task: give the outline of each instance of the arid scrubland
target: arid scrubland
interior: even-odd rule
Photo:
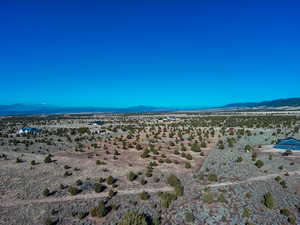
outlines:
[[[67,225],[92,224],[144,225],[175,224],[266,224],[300,224],[300,151],[289,152],[285,154],[277,151],[267,151],[280,139],[291,136],[299,139],[300,116],[294,115],[210,115],[196,114],[179,114],[172,116],[160,114],[90,115],[65,115],[26,117],[2,117],[0,121],[0,224],[48,225],[55,224]],[[25,127],[41,129],[37,134],[17,134],[18,130]],[[104,125],[94,125],[93,121],[102,121]]]

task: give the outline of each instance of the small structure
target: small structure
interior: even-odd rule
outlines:
[[[298,140],[292,137],[287,137],[289,138],[279,140],[274,147],[274,148],[288,150],[296,150],[300,151],[300,140]]]
[[[41,132],[41,130],[37,128],[23,128],[19,130],[18,129],[17,134],[37,134]]]
[[[169,118],[167,119],[172,120],[176,120],[176,116],[172,115],[171,115],[167,117]]]
[[[98,134],[109,134],[112,132],[102,129],[100,130],[95,130],[95,133]]]
[[[96,126],[100,126],[104,125],[104,122],[103,121],[95,121],[88,124],[91,125]]]
[[[176,121],[176,116],[172,115],[170,115],[163,119],[164,122],[175,121]]]

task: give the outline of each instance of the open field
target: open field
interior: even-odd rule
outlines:
[[[300,117],[296,115],[248,114],[218,115],[186,114],[163,114],[153,115],[149,114],[79,115],[81,114],[26,117],[4,117],[0,119],[0,224],[22,224],[26,225],[57,224],[65,225],[76,224],[118,224],[128,212],[138,212],[146,218],[147,224],[225,224],[279,224],[300,224],[300,150],[286,156],[280,151],[272,149],[277,140],[290,136],[299,138]],[[23,127],[37,128],[41,131],[36,134],[16,134]],[[94,121],[103,121],[104,125],[94,125]]]

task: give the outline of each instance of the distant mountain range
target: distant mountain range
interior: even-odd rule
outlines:
[[[45,104],[29,104],[31,105],[23,104],[14,104],[12,105],[0,105],[0,115],[4,116],[9,115],[20,115],[53,114],[76,113],[135,113],[158,112],[168,112],[175,111],[178,109],[160,107],[142,106],[138,106],[123,108],[117,108],[95,107],[63,107],[53,106]]]
[[[0,105],[0,116],[15,115],[30,115],[53,114],[76,113],[154,113],[185,111],[185,112],[192,111],[207,111],[226,110],[231,111],[229,110],[258,109],[273,109],[275,108],[283,110],[287,110],[290,108],[295,108],[299,107],[300,111],[300,98],[290,98],[286,99],[280,99],[276,100],[259,102],[239,103],[234,103],[219,107],[207,108],[189,109],[191,108],[175,108],[161,107],[143,106],[138,106],[123,108],[117,108],[95,107],[63,107],[53,106],[46,104],[22,104],[4,105]]]
[[[300,98],[289,98],[287,99],[280,99],[268,101],[258,102],[240,103],[235,103],[226,105],[221,108],[248,108],[267,107],[271,108],[286,107],[300,107]]]

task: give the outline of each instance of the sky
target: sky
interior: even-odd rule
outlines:
[[[140,105],[176,107],[213,106],[236,102],[260,101],[281,98],[300,97],[300,2],[287,0],[231,1],[204,0],[194,1],[165,0],[139,1],[135,0],[111,1],[98,0],[92,1],[47,0],[9,1],[0,0],[0,104],[24,103],[29,104],[45,103],[60,106],[88,106],[121,107]]]

